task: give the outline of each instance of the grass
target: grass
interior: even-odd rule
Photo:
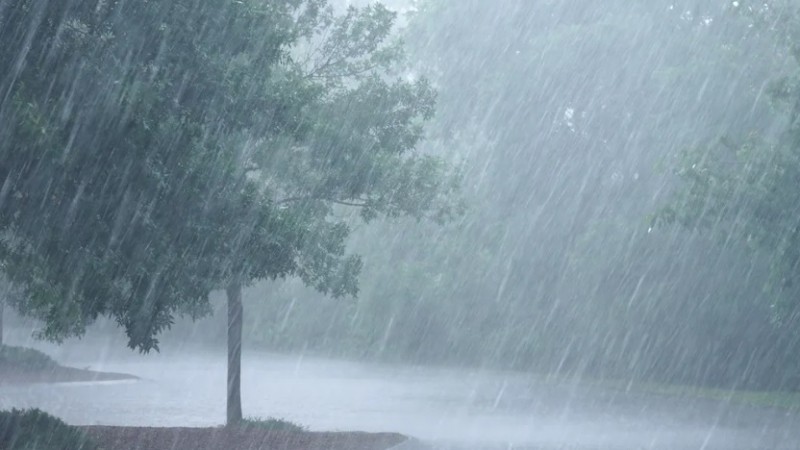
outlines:
[[[247,417],[242,420],[239,425],[240,426],[248,428],[257,428],[266,429],[272,431],[284,431],[297,433],[307,431],[306,427],[297,424],[287,420],[275,418],[269,418],[265,419],[258,417]]]
[[[47,355],[37,350],[21,347],[15,347],[2,345],[0,348],[0,368],[7,368],[21,370],[43,370],[52,369],[58,366],[56,362]]]
[[[792,410],[800,410],[800,392],[766,391],[735,390],[729,389],[660,384],[656,383],[642,383],[633,387],[637,390],[654,394],[685,397],[701,398],[766,407],[774,407]]]
[[[687,398],[705,399],[750,405],[752,406],[782,408],[789,410],[800,410],[800,392],[774,391],[763,391],[741,390],[661,383],[655,382],[644,382],[613,380],[602,380],[598,381],[587,381],[587,384],[605,388],[629,392]]]

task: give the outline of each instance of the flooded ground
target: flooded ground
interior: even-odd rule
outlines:
[[[407,449],[800,449],[800,416],[779,409],[761,408],[719,401],[680,398],[624,392],[575,382],[550,382],[522,373],[421,368],[356,363],[301,356],[288,356],[246,351],[243,370],[243,399],[245,416],[285,418],[317,430],[397,431],[416,438],[400,447]],[[223,424],[225,411],[225,355],[221,352],[211,353],[185,349],[166,349],[163,353],[144,356],[122,353],[115,345],[112,352],[88,351],[85,345],[69,345],[60,348],[40,345],[62,363],[95,370],[126,372],[142,378],[138,381],[0,386],[0,407],[40,407],[74,424],[173,426],[206,426]]]

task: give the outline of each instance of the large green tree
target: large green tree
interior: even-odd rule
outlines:
[[[4,68],[0,86],[0,180],[0,263],[9,280],[24,291],[14,304],[22,312],[44,320],[43,336],[55,340],[80,333],[101,314],[113,317],[127,332],[130,347],[146,351],[158,348],[157,336],[180,314],[201,315],[208,312],[208,292],[224,287],[228,294],[229,330],[228,423],[240,421],[241,287],[257,279],[297,276],[312,287],[335,296],[356,293],[360,260],[344,253],[348,227],[338,215],[338,205],[361,208],[365,220],[380,214],[443,217],[449,213],[444,166],[438,160],[415,152],[424,121],[432,117],[434,93],[424,79],[410,80],[399,70],[402,51],[389,40],[394,14],[380,6],[349,10],[337,17],[323,0],[239,1],[25,1],[0,1],[0,67]]]

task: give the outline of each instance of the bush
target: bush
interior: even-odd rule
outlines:
[[[243,427],[252,427],[266,429],[272,431],[302,432],[306,431],[305,427],[283,419],[272,418],[264,419],[257,417],[249,417],[243,419],[239,425]]]
[[[57,363],[47,355],[37,350],[21,347],[15,347],[0,345],[0,368],[9,368],[27,370],[40,370],[51,369],[57,366]]]
[[[97,446],[79,428],[68,425],[59,419],[38,409],[20,410],[16,408],[9,411],[0,411],[0,448],[10,450],[96,450]]]

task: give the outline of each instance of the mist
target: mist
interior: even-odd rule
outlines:
[[[395,432],[410,437],[396,449],[759,449],[800,447],[800,347],[797,269],[800,253],[798,96],[798,6],[793,2],[700,1],[386,0],[386,8],[356,13],[374,2],[332,1],[326,17],[310,1],[273,9],[275,34],[263,38],[256,27],[241,36],[199,21],[202,37],[190,46],[222,52],[222,61],[201,58],[186,63],[161,48],[136,72],[148,35],[97,47],[75,41],[121,64],[91,85],[88,66],[51,45],[32,46],[39,16],[0,0],[0,29],[13,17],[35,18],[12,34],[20,48],[0,54],[0,119],[24,125],[0,125],[3,188],[0,192],[0,263],[6,288],[2,344],[39,349],[63,365],[139,377],[134,380],[25,384],[0,382],[0,409],[39,407],[73,425],[210,427],[233,422],[231,396],[241,382],[238,416],[287,418],[316,431]],[[163,146],[165,156],[139,168],[135,146]],[[46,150],[74,140],[50,167]],[[141,117],[141,132],[108,131]],[[51,24],[57,40],[80,25]],[[230,12],[232,27],[255,27],[248,16],[239,23]],[[154,110],[176,110],[159,125]],[[165,33],[164,48],[184,42]],[[247,47],[264,59],[238,57]],[[174,100],[150,99],[149,88]],[[190,157],[198,148],[219,150]]]

